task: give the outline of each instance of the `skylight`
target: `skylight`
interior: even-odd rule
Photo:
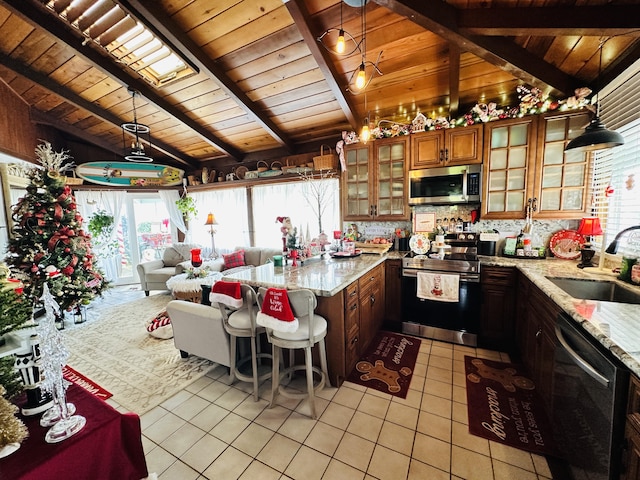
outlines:
[[[167,42],[157,36],[141,22],[135,19],[113,0],[42,0],[48,9],[85,37],[85,43],[92,42],[109,53],[116,62],[126,66],[153,86],[160,87],[198,72],[197,70],[186,62]]]

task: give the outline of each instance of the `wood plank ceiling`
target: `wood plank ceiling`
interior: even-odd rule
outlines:
[[[33,121],[56,127],[70,143],[87,142],[115,156],[123,153],[122,123],[133,119],[133,103],[129,89],[136,89],[136,118],[151,128],[151,146],[146,152],[159,161],[195,171],[205,165],[213,167],[314,151],[320,143],[336,143],[343,130],[359,130],[364,118],[408,123],[418,114],[460,117],[478,102],[494,102],[502,106],[517,106],[516,85],[535,86],[557,98],[566,98],[582,85],[597,90],[640,57],[640,8],[635,1],[585,0],[372,0],[363,8],[350,6],[359,0],[149,0],[0,0],[0,78],[30,106]],[[144,69],[138,61],[126,66],[119,35],[139,20],[183,58],[187,69],[177,75],[183,78],[154,81],[135,72]],[[316,40],[326,29],[342,27],[361,43],[364,19],[367,25],[363,51],[337,57]],[[368,76],[377,57],[380,74],[374,75],[363,93],[353,93],[353,76],[366,57]]]

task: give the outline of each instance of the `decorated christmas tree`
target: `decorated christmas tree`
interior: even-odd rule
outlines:
[[[87,304],[107,286],[101,271],[94,266],[94,259],[89,235],[82,229],[82,219],[69,186],[65,184],[63,172],[73,167],[65,150],[54,152],[50,143],[46,142],[37,146],[35,152],[42,168],[34,168],[29,172],[30,183],[26,189],[26,195],[21,198],[13,210],[14,234],[9,243],[7,263],[24,284],[24,293],[34,305],[42,295],[44,282],[48,283],[52,295],[63,310],[69,310],[78,305]]]

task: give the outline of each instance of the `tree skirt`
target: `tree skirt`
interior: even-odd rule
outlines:
[[[193,355],[183,360],[173,342],[151,337],[145,327],[145,320],[154,316],[167,305],[171,298],[167,293],[148,297],[108,309],[102,309],[98,319],[80,327],[64,331],[65,343],[70,353],[68,364],[83,375],[92,379],[113,394],[113,400],[133,412],[142,415],[207,373],[216,364]]]

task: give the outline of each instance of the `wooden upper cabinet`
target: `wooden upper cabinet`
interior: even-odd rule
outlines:
[[[344,220],[409,220],[409,209],[407,199],[407,167],[409,155],[409,136],[382,139],[371,142],[367,145],[359,144],[346,146],[345,150],[347,170],[342,175],[342,208]]]
[[[411,142],[411,157],[410,170],[427,168],[475,164],[482,163],[483,124],[464,127],[425,132],[412,135]]]

